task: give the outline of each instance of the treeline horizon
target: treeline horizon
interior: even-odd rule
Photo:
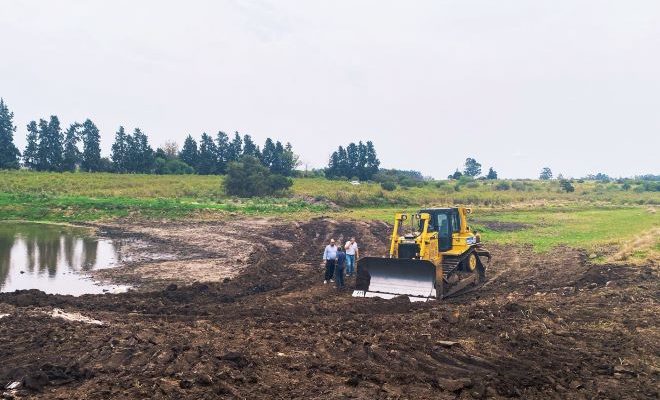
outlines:
[[[70,124],[64,131],[57,115],[51,115],[49,119],[32,120],[27,124],[26,145],[22,154],[12,141],[17,127],[13,125],[13,113],[0,97],[0,169],[27,169],[37,171],[72,172],[76,171],[124,173],[223,175],[227,173],[229,164],[247,156],[255,158],[273,174],[290,177],[302,173],[295,169],[300,165],[299,158],[294,152],[291,143],[267,138],[262,147],[256,144],[249,134],[241,135],[236,131],[232,138],[221,130],[213,137],[204,131],[197,141],[189,133],[180,150],[177,142],[169,141],[154,150],[147,135],[139,128],[135,128],[131,134],[121,124],[116,132],[109,157],[101,155],[100,131],[91,119]],[[382,169],[372,141],[361,142],[340,146],[330,155],[327,167],[305,171],[305,176],[368,181],[402,183],[414,181],[430,180],[418,171],[394,169]],[[501,179],[491,166],[485,175],[481,175],[481,165],[473,158],[467,157],[463,172],[457,169],[446,178],[456,180],[465,177],[471,179]],[[567,178],[606,181],[618,179],[660,180],[660,176],[653,174],[642,174],[631,177],[613,178],[601,172],[580,178]],[[550,168],[545,166],[536,179],[545,180],[554,178]],[[565,179],[560,173],[556,179]]]
[[[226,133],[219,131],[214,139],[204,131],[198,142],[189,134],[180,151],[176,142],[168,142],[154,150],[147,135],[138,127],[131,134],[121,125],[116,132],[109,157],[101,156],[100,131],[93,121],[87,119],[82,123],[74,122],[64,131],[56,114],[47,119],[32,120],[27,125],[26,145],[22,154],[13,143],[13,135],[17,128],[13,124],[13,114],[0,97],[0,169],[18,169],[22,167],[33,171],[67,172],[81,171],[86,172],[138,173],[153,174],[189,174],[196,173],[202,175],[226,174],[230,163],[239,161],[244,157],[254,157],[273,174],[291,177],[299,163],[291,144],[267,138],[262,148],[254,142],[249,133],[242,136],[237,131],[231,140]]]

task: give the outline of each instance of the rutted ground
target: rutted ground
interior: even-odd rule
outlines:
[[[0,383],[23,382],[16,395],[49,398],[429,398],[515,397],[530,398],[657,398],[660,333],[656,327],[660,316],[657,266],[592,266],[583,252],[565,247],[546,254],[535,254],[525,247],[507,248],[490,246],[494,254],[489,281],[481,290],[449,301],[412,304],[406,300],[356,299],[321,283],[321,249],[331,236],[341,240],[353,235],[359,237],[363,254],[382,255],[390,229],[383,223],[343,222],[319,219],[301,223],[258,220],[204,223],[182,222],[116,223],[99,228],[107,234],[123,240],[122,253],[127,266],[107,273],[124,282],[140,285],[138,292],[112,295],[56,296],[35,292],[0,294],[0,314],[10,314],[0,320]],[[46,314],[56,308],[100,321],[103,325],[58,318]]]

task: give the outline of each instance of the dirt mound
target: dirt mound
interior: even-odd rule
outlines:
[[[660,315],[656,300],[660,287],[656,270],[650,267],[600,266],[590,265],[584,252],[566,248],[539,255],[522,246],[514,249],[490,246],[494,256],[488,282],[481,290],[444,302],[412,303],[406,299],[357,299],[322,282],[321,251],[331,237],[340,240],[357,236],[363,255],[383,255],[390,227],[379,223],[351,223],[319,218],[305,223],[243,220],[244,234],[234,222],[206,224],[160,223],[115,227],[117,236],[135,234],[152,255],[164,249],[180,257],[181,276],[156,279],[136,273],[146,261],[129,263],[118,276],[142,287],[142,291],[111,295],[61,296],[29,291],[0,294],[0,310],[7,315],[0,322],[0,386],[19,381],[25,383],[15,395],[61,398],[494,398],[518,397],[531,399],[608,397],[617,398],[658,398],[657,371],[660,335],[655,327]],[[197,260],[188,268],[198,268],[203,259],[216,257],[239,268],[242,273],[212,283],[187,279],[186,260]],[[217,249],[230,231],[242,243],[255,242],[239,261]],[[52,317],[42,311],[55,307],[104,322],[102,326]],[[151,241],[144,231],[156,236],[167,230],[167,237]],[[213,238],[189,237],[206,232],[217,232]]]

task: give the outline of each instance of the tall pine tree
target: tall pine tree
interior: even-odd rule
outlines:
[[[331,155],[329,159],[328,166],[325,170],[325,176],[330,179],[335,178],[340,176],[339,173],[339,165],[340,163],[339,158],[338,151],[334,151]]]
[[[61,171],[63,158],[63,137],[58,116],[51,116],[48,122],[42,119],[39,123],[38,159],[38,165],[37,169],[45,171]]]
[[[228,135],[221,131],[219,131],[216,138],[216,172],[220,174],[226,174],[229,160],[230,145]]]
[[[286,168],[285,151],[284,147],[280,141],[275,142],[275,148],[273,157],[273,161],[270,168],[271,172],[276,174],[285,175]]]
[[[243,147],[242,156],[252,156],[259,159],[261,158],[261,155],[258,146],[255,144],[250,135],[246,134],[243,138]]]
[[[355,173],[354,175],[358,177],[359,179],[364,181],[369,179],[367,169],[367,148],[363,142],[359,141],[357,148],[357,163]]]
[[[16,128],[13,124],[13,118],[14,114],[10,111],[2,98],[0,98],[0,169],[19,169],[19,163],[20,153],[13,141],[13,136]]]
[[[83,151],[81,157],[81,170],[88,172],[98,172],[102,171],[101,157],[100,152],[100,134],[99,130],[93,122],[88,118],[82,125],[82,134]]]
[[[26,168],[34,170],[38,168],[39,157],[38,152],[39,127],[35,121],[31,121],[27,126],[28,133],[26,139],[26,147],[23,153],[23,163]]]
[[[348,166],[347,173],[346,177],[350,179],[358,176],[359,155],[358,146],[354,143],[350,143],[346,149]]]
[[[127,172],[127,135],[123,126],[120,126],[118,130],[115,135],[115,140],[112,146],[111,151],[111,157],[113,164],[113,168],[115,172],[123,173]]]
[[[227,161],[230,162],[238,161],[242,154],[243,149],[242,148],[242,140],[238,132],[235,132],[234,138],[229,145]]]
[[[69,127],[65,133],[63,147],[64,147],[64,151],[61,170],[71,172],[75,171],[77,166],[80,162],[80,158],[81,154],[78,148],[79,134],[78,130],[82,126],[76,122]]]
[[[366,146],[366,177],[365,179],[369,180],[373,178],[375,174],[379,172],[380,161],[377,156],[376,152],[375,147],[372,141],[367,141]]]
[[[185,140],[181,151],[179,154],[179,158],[184,162],[190,166],[196,169],[197,168],[199,155],[197,144],[191,135],[188,135]]]
[[[347,150],[340,145],[337,151],[338,153],[338,173],[337,177],[341,177],[348,178],[352,177],[352,167],[349,160]]]
[[[215,143],[209,134],[203,133],[201,137],[200,143],[199,156],[199,161],[197,169],[197,172],[202,175],[208,175],[216,173],[217,159],[217,149]]]
[[[148,137],[139,128],[135,128],[134,133],[126,136],[126,154],[125,167],[128,172],[139,173],[148,173],[152,172],[155,157],[153,149],[148,142]]]
[[[296,167],[300,165],[299,158],[293,151],[292,144],[288,141],[284,149],[284,153],[283,157],[284,159],[283,163],[284,171],[283,175],[288,176],[293,176]]]
[[[271,138],[267,138],[264,144],[263,150],[261,154],[261,161],[267,168],[271,169],[273,162],[275,154],[275,145]]]

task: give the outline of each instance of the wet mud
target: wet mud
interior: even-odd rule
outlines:
[[[251,398],[424,399],[517,398],[534,399],[657,398],[660,346],[657,268],[652,266],[592,265],[583,251],[562,247],[545,254],[533,253],[530,248],[489,246],[494,255],[487,282],[481,290],[445,301],[410,303],[405,297],[391,300],[352,298],[350,290],[340,291],[322,283],[321,251],[331,237],[340,240],[357,236],[363,255],[383,255],[390,229],[386,224],[318,219],[305,222],[251,220],[220,222],[121,222],[96,226],[103,234],[121,241],[124,266],[108,272],[105,278],[137,286],[137,291],[120,294],[66,296],[27,291],[0,294],[0,384],[7,397],[56,399],[141,398],[181,399]],[[64,313],[78,318],[57,318]]]

